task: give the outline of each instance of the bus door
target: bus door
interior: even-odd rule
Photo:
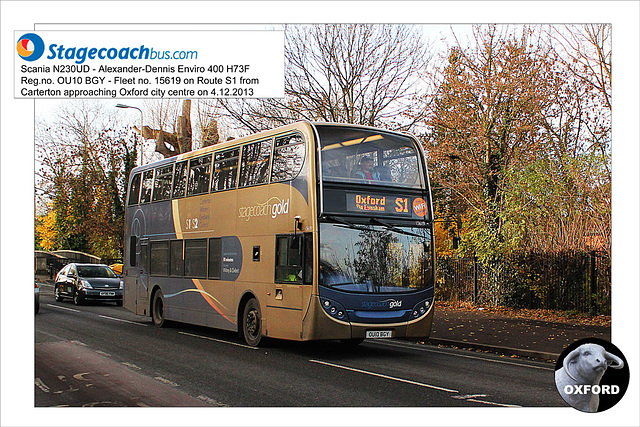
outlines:
[[[137,314],[137,303],[139,264],[139,247],[138,236],[134,235],[129,236],[128,250],[126,256],[125,264],[123,268],[123,275],[125,283],[124,289],[123,302],[124,307]]]
[[[311,290],[312,266],[311,262],[307,260],[312,258],[311,241],[312,237],[311,233],[296,233],[298,234],[276,235],[276,253],[275,282],[271,291],[270,300],[266,302],[273,320],[268,321],[268,336],[296,339],[300,338],[302,321],[306,310],[305,300],[308,300]]]
[[[137,289],[136,299],[137,311],[138,314],[145,314],[144,310],[147,310],[149,306],[148,284],[149,262],[149,242],[148,238],[142,238],[140,241],[140,251],[138,254],[138,273],[136,290]],[[148,315],[151,313],[146,313]]]

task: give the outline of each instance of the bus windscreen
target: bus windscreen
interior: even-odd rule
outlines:
[[[422,290],[433,285],[431,272],[431,233],[429,229],[405,227],[400,228],[392,227],[350,224],[346,222],[333,224],[326,223],[320,224],[321,243],[320,248],[320,284],[337,290],[365,293],[398,293]]]
[[[369,184],[380,186],[399,187],[417,189],[425,189],[424,175],[415,142],[408,136],[387,133],[361,128],[334,126],[317,126],[321,151],[322,173],[323,181],[329,182]]]

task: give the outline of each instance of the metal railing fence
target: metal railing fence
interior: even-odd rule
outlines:
[[[476,258],[439,257],[436,261],[436,298],[446,301],[470,302],[494,306],[504,306],[518,308],[543,309],[575,311],[597,315],[602,314],[611,315],[611,259],[606,253],[596,252],[579,252],[567,251],[559,253],[535,253],[517,254],[489,264],[483,264]]]

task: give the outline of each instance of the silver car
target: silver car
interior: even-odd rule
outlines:
[[[66,298],[72,298],[76,305],[84,304],[87,300],[100,301],[112,301],[117,303],[117,305],[122,305],[123,301],[123,281],[107,265],[101,264],[85,264],[73,263],[67,265],[57,274],[55,284],[54,292],[56,301],[62,301]]]

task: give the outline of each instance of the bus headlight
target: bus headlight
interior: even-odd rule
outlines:
[[[332,317],[336,319],[346,321],[348,320],[347,316],[346,311],[342,305],[332,300],[321,298],[321,304],[325,312]]]
[[[431,304],[430,300],[424,300],[414,306],[412,313],[413,318],[417,318],[422,316],[428,312],[431,305]]]

